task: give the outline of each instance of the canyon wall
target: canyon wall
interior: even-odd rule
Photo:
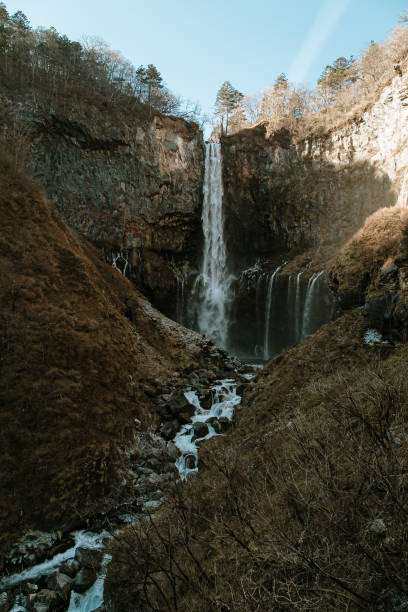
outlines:
[[[260,126],[223,138],[225,209],[228,245],[228,250],[233,256],[235,267],[251,264],[256,258],[300,248],[306,248],[333,242],[343,242],[357,230],[371,213],[380,208],[399,204],[405,206],[408,198],[408,150],[406,143],[408,136],[408,73],[401,77],[397,76],[383,91],[376,102],[356,119],[352,120],[322,136],[294,142],[289,133],[283,130],[268,137],[265,126]]]
[[[314,331],[333,316],[334,306],[329,290],[328,272],[336,252],[364,223],[373,212],[385,207],[406,206],[408,198],[408,73],[396,76],[371,106],[355,118],[321,136],[315,136],[296,142],[287,130],[268,135],[265,124],[222,138],[225,230],[230,269],[236,279],[230,331],[230,349],[237,353],[266,360]],[[312,294],[306,299],[316,275]],[[306,310],[312,308],[314,321]],[[271,277],[280,266],[275,281]]]
[[[201,241],[201,221],[203,154],[203,136],[197,125],[179,119],[158,115],[150,116],[146,110],[128,114],[104,111],[95,107],[79,108],[64,113],[40,112],[33,107],[20,104],[18,120],[20,131],[24,133],[29,153],[26,157],[32,174],[44,187],[48,197],[72,228],[104,250],[106,262],[113,263],[130,277],[167,314],[176,319],[177,279],[184,278],[188,269],[196,267],[197,246]]]

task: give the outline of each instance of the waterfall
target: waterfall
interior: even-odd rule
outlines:
[[[295,338],[296,342],[299,342],[301,335],[301,289],[300,280],[303,272],[298,272],[296,279],[296,286],[295,309]]]
[[[323,271],[313,274],[310,278],[308,282],[306,294],[302,325],[301,334],[301,340],[305,339],[312,331],[311,326],[311,318],[313,310],[314,298],[315,298],[314,291],[318,280],[324,272]]]
[[[264,348],[263,355],[265,361],[269,359],[269,355],[270,351],[269,346],[270,322],[271,312],[271,307],[273,288],[274,283],[276,275],[280,270],[282,266],[279,266],[271,275],[268,284],[266,301],[265,318],[264,344]]]
[[[217,143],[206,143],[206,150],[204,184],[204,196],[202,216],[202,224],[204,236],[204,248],[202,268],[196,287],[196,291],[198,302],[198,314],[197,321],[199,331],[204,334],[209,334],[215,343],[225,349],[227,341],[231,283],[232,279],[228,272],[224,231],[222,202],[223,198],[221,145]]]
[[[185,278],[183,277],[177,276],[177,294],[176,315],[176,319],[178,323],[183,324],[184,322],[184,294]]]
[[[256,358],[260,358],[262,355],[261,339],[262,325],[261,318],[262,320],[261,304],[260,300],[261,296],[261,291],[262,281],[264,277],[264,273],[260,273],[257,279],[256,284],[255,298],[256,302],[256,340],[254,352]]]

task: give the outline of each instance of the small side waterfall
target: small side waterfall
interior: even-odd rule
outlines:
[[[204,196],[202,216],[202,224],[204,236],[204,249],[201,273],[197,280],[193,297],[198,302],[197,315],[197,324],[199,332],[209,335],[218,346],[225,348],[227,343],[231,286],[232,278],[228,271],[224,231],[222,200],[223,200],[222,167],[221,145],[217,143],[206,143],[206,151],[204,185]]]
[[[295,341],[298,342],[301,336],[301,286],[300,282],[302,274],[302,272],[298,272],[296,279],[296,283],[295,306]]]
[[[184,323],[184,300],[185,278],[183,277],[177,276],[177,295],[176,314],[176,318],[177,322],[183,325]]]
[[[301,336],[301,340],[305,339],[308,335],[314,331],[311,324],[311,317],[313,310],[314,302],[316,298],[315,291],[317,284],[318,279],[322,276],[324,272],[322,270],[321,272],[313,274],[310,278],[308,282],[306,294],[302,325]]]
[[[265,322],[264,345],[263,356],[265,361],[270,358],[269,340],[270,332],[270,328],[271,308],[273,288],[276,275],[280,270],[282,266],[279,266],[271,275],[268,284],[266,301],[265,314]]]

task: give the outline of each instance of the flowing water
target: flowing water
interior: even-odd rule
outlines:
[[[306,294],[302,325],[301,336],[302,340],[306,338],[309,334],[313,333],[314,330],[312,322],[312,316],[315,304],[317,300],[316,290],[318,289],[318,282],[319,278],[323,275],[323,271],[314,274],[309,278]]]
[[[206,150],[204,184],[204,196],[202,216],[202,225],[204,236],[204,249],[201,272],[197,280],[193,294],[193,298],[197,303],[197,325],[200,333],[209,335],[218,346],[225,348],[227,344],[229,311],[232,278],[228,270],[226,248],[224,236],[222,169],[221,145],[217,143],[206,143]]]
[[[270,356],[269,341],[270,343],[270,329],[271,309],[273,288],[274,284],[275,278],[282,266],[279,266],[271,275],[269,279],[267,291],[265,313],[265,323],[264,340],[263,357],[265,361],[269,360]]]
[[[185,398],[197,409],[190,423],[183,426],[175,437],[173,442],[182,453],[175,464],[183,481],[190,473],[198,472],[198,450],[201,443],[217,434],[209,419],[217,419],[224,418],[231,422],[235,407],[242,400],[236,391],[236,382],[231,379],[226,379],[218,382],[211,388],[213,395],[213,399],[211,407],[207,409],[202,408],[200,404],[199,399],[195,391],[190,390],[185,392]],[[206,423],[208,427],[208,433],[202,437],[195,439],[194,424],[199,422]]]

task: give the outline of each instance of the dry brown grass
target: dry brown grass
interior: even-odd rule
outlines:
[[[271,361],[246,392],[236,429],[230,437],[210,440],[200,453],[200,475],[188,485],[177,488],[162,513],[138,529],[129,529],[113,545],[114,557],[109,569],[107,589],[117,612],[134,610],[222,611],[317,610],[389,610],[407,600],[408,535],[405,527],[408,508],[407,388],[404,373],[408,364],[407,345],[400,346],[385,362],[376,349],[365,346],[362,340],[365,325],[360,312],[354,312],[331,324],[303,343]]]
[[[157,312],[155,322],[145,311],[143,298],[126,278],[101,261],[99,252],[89,244],[74,236],[33,181],[15,169],[15,164],[2,153],[0,159],[0,459],[0,540],[2,544],[29,528],[70,527],[80,518],[112,506],[118,493],[120,459],[118,449],[132,437],[134,418],[138,416],[146,426],[153,418],[151,396],[157,385],[155,378],[159,376],[169,377],[175,369],[181,369],[191,359],[181,337],[172,337],[160,323],[161,317]]]
[[[366,220],[364,225],[348,242],[340,251],[332,266],[331,277],[336,287],[340,287],[344,290],[364,289],[374,281],[386,262],[390,264],[397,258],[402,239],[408,236],[408,209],[397,207],[380,209]]]

